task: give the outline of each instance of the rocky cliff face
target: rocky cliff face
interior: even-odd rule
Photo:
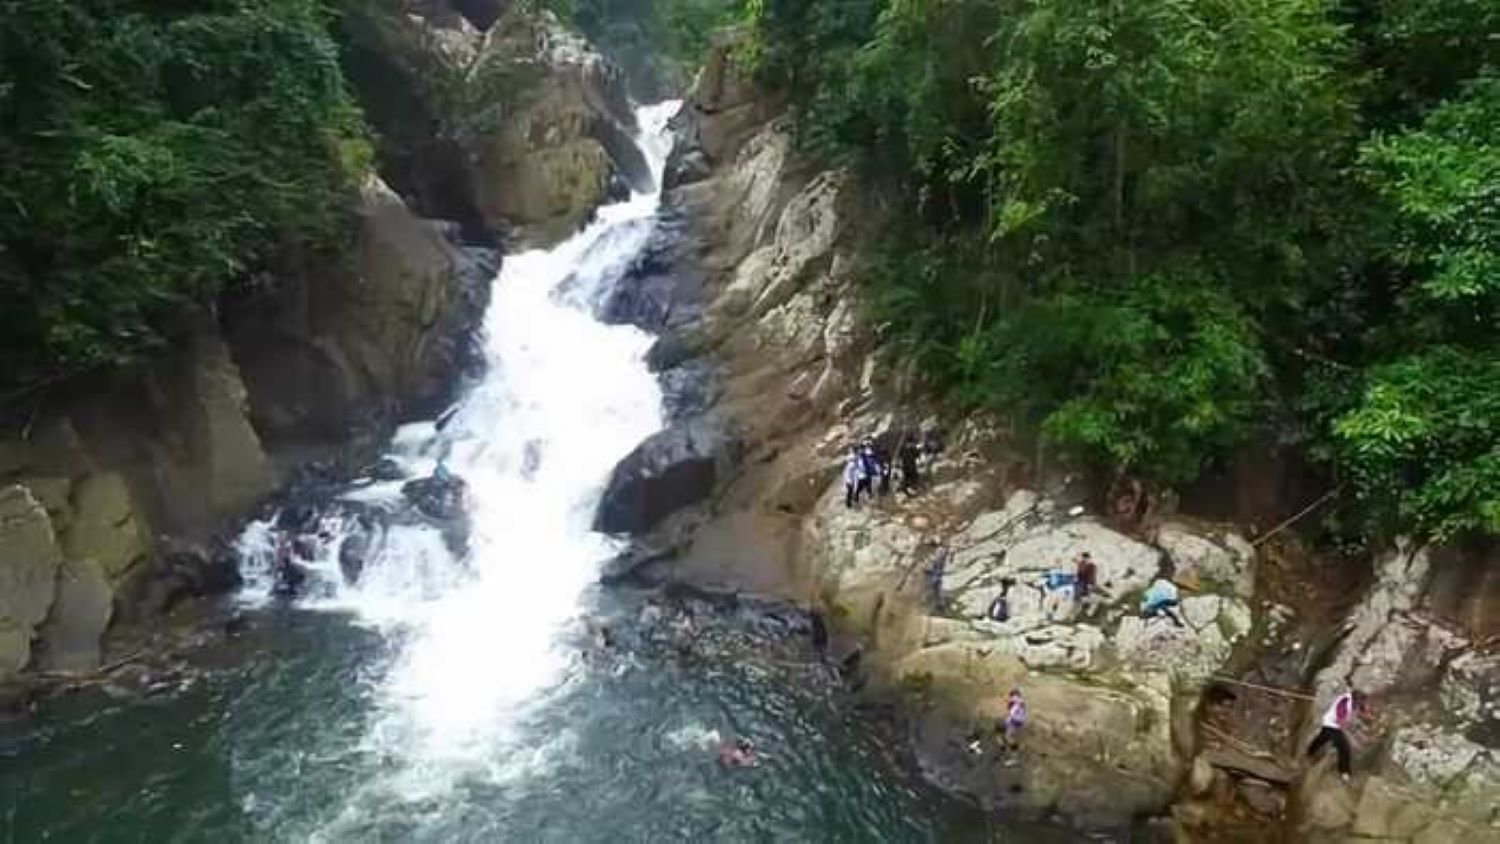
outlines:
[[[549,14],[507,4],[450,4],[444,0],[394,0],[389,4],[351,14],[344,24],[350,44],[351,75],[367,100],[375,103],[370,117],[386,140],[395,189],[410,197],[420,212],[459,219],[472,239],[483,232],[514,245],[544,245],[563,238],[585,220],[609,197],[646,186],[650,172],[632,140],[636,127],[621,73]]]
[[[457,386],[455,376],[478,362],[471,335],[488,301],[488,284],[499,264],[491,250],[459,245],[453,224],[417,218],[381,180],[372,176],[361,195],[357,236],[351,254],[310,260],[224,310],[227,336],[249,389],[251,416],[257,430],[273,442],[301,441],[340,442],[359,429],[383,430],[391,421],[439,408]]]
[[[495,22],[477,60],[488,65],[510,65],[532,73],[506,120],[471,141],[480,211],[491,226],[505,231],[512,243],[543,245],[559,241],[585,221],[605,200],[649,187],[650,173],[644,158],[634,144],[635,121],[619,71],[607,63],[581,39],[564,29],[550,14],[535,18],[512,13]]]
[[[98,662],[99,637],[113,616],[138,617],[160,610],[173,595],[155,551],[166,536],[200,543],[227,520],[238,517],[273,490],[274,477],[258,436],[248,419],[245,388],[227,349],[211,322],[205,318],[189,329],[178,352],[139,371],[110,373],[33,403],[28,420],[0,441],[0,496],[5,514],[0,532],[1,565],[16,588],[5,588],[7,606],[0,613],[7,651],[0,663],[0,683],[31,664],[44,670],[82,670]]]
[[[1064,466],[1045,467],[993,418],[944,418],[901,367],[879,358],[879,334],[860,314],[857,277],[881,203],[848,174],[811,167],[794,152],[786,121],[738,75],[720,50],[679,118],[683,140],[669,167],[670,205],[698,223],[685,277],[707,277],[702,318],[665,336],[652,355],[670,385],[695,372],[709,419],[734,430],[735,449],[715,454],[715,482],[660,486],[673,467],[627,460],[618,470],[602,512],[629,509],[613,497],[645,494],[676,509],[647,523],[637,551],[611,570],[611,578],[678,579],[713,588],[769,592],[816,606],[825,614],[866,695],[899,702],[925,767],[936,780],[1014,814],[1059,814],[1089,825],[1122,826],[1139,817],[1173,814],[1181,835],[1266,841],[1266,835],[1393,840],[1490,840],[1500,835],[1494,797],[1496,664],[1476,620],[1500,593],[1484,565],[1444,568],[1469,584],[1469,593],[1430,574],[1427,553],[1407,549],[1380,562],[1374,585],[1327,574],[1360,566],[1309,557],[1286,533],[1253,545],[1245,530],[1107,494]],[[849,445],[869,436],[893,453],[926,430],[942,431],[945,448],[924,465],[921,490],[846,507],[840,475]],[[1348,786],[1327,775],[1327,761],[1307,773],[1301,753],[1323,707],[1349,682],[1376,694],[1382,717],[1362,744],[1358,777]],[[1024,689],[1032,718],[1015,765],[1003,765],[990,736],[1011,687]],[[1086,602],[1044,584],[1048,573],[1068,572],[1084,550],[1098,562],[1098,591]],[[1141,594],[1157,575],[1182,585],[1179,621],[1139,616]],[[987,618],[993,600],[1005,593],[1006,620]],[[941,575],[929,571],[940,547],[950,552]],[[1266,686],[1307,693],[1310,700],[1260,690]],[[702,420],[691,414],[675,423],[685,432]]]

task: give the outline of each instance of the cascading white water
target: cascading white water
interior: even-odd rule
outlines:
[[[436,529],[418,525],[392,526],[371,551],[356,585],[342,585],[336,560],[346,525],[320,524],[328,535],[311,566],[318,587],[306,605],[338,609],[385,630],[397,647],[395,662],[374,684],[376,707],[364,748],[386,762],[391,777],[368,788],[410,800],[440,794],[460,778],[476,776],[499,782],[523,768],[539,749],[518,747],[513,730],[529,700],[562,680],[572,658],[558,636],[578,614],[581,597],[597,577],[597,565],[615,550],[610,540],[591,531],[592,516],[609,470],[625,453],[662,425],[660,389],[643,360],[652,338],[635,327],[602,325],[590,311],[645,245],[654,224],[658,189],[601,209],[596,221],[558,247],[506,256],[483,326],[487,371],[441,429],[430,423],[405,426],[392,443],[392,458],[414,477],[430,474],[441,451],[450,451],[445,464],[468,483],[473,527],[467,560],[455,560]],[[249,526],[239,543],[247,561],[245,601],[263,601],[269,594],[274,527],[267,522]],[[640,108],[641,145],[658,186],[671,139],[666,126],[676,102]],[[345,496],[377,505],[399,497],[399,481],[352,490]]]

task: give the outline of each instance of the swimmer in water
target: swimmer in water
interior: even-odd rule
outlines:
[[[718,749],[718,757],[720,764],[726,767],[736,768],[753,767],[759,763],[755,753],[753,744],[749,739],[741,738],[731,742],[723,742]]]

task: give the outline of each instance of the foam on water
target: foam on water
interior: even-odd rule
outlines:
[[[592,313],[646,243],[653,228],[660,192],[653,190],[601,209],[593,224],[555,248],[508,255],[497,278],[483,328],[487,371],[441,428],[429,422],[403,426],[391,443],[390,457],[410,475],[427,475],[444,449],[449,467],[468,482],[473,527],[467,560],[455,560],[436,530],[422,526],[392,526],[370,552],[357,585],[343,585],[336,564],[345,525],[319,525],[333,536],[310,566],[318,586],[308,605],[347,612],[387,633],[398,650],[393,663],[371,686],[377,704],[363,749],[382,758],[390,775],[353,793],[346,820],[358,804],[393,796],[409,801],[438,796],[464,778],[497,782],[519,775],[566,747],[566,735],[529,747],[515,733],[529,701],[563,681],[573,658],[558,637],[576,617],[599,564],[616,550],[610,540],[589,529],[608,472],[631,448],[662,425],[660,389],[643,360],[652,338],[636,328],[601,324]],[[270,521],[250,525],[240,539],[247,577],[244,601],[268,601],[276,531]],[[666,125],[676,102],[640,108],[641,144],[658,185],[671,140]],[[375,505],[399,499],[400,482],[352,488],[343,497]]]

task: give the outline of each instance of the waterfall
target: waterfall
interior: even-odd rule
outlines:
[[[609,471],[633,446],[662,426],[660,388],[643,360],[652,338],[634,327],[603,325],[593,313],[652,234],[660,188],[602,208],[594,222],[557,247],[506,256],[482,327],[487,371],[443,421],[405,425],[392,440],[388,457],[409,478],[429,476],[443,454],[447,468],[466,481],[472,529],[466,553],[456,556],[437,528],[419,522],[390,524],[371,542],[357,581],[348,585],[339,570],[339,553],[357,526],[356,510],[329,510],[316,527],[322,538],[309,554],[310,580],[302,606],[345,613],[384,632],[394,655],[369,681],[374,705],[363,748],[382,762],[382,782],[362,784],[345,811],[393,793],[406,801],[439,796],[464,777],[501,782],[535,762],[547,750],[518,741],[517,727],[533,699],[566,680],[574,656],[559,638],[576,620],[599,563],[618,550],[609,538],[591,532],[591,520]],[[247,583],[241,599],[252,604],[269,600],[277,531],[275,518],[249,525],[239,540]],[[665,124],[678,104],[667,103],[640,108],[641,144],[658,186],[671,139]],[[353,486],[340,496],[346,503],[375,508],[398,506],[402,480]]]

